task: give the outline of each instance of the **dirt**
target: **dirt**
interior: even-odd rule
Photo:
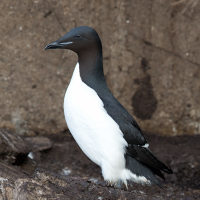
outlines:
[[[138,199],[141,194],[141,199],[200,199],[200,153],[199,155],[200,147],[199,145],[200,141],[200,135],[190,136],[163,137],[148,133],[145,133],[147,139],[150,145],[150,149],[154,152],[156,156],[170,166],[174,172],[173,176],[165,174],[166,180],[163,184],[165,189],[162,189],[157,186],[145,187],[136,183],[126,191],[112,188],[112,191],[116,191],[117,195],[120,190],[128,199],[134,198],[137,193]],[[104,187],[103,191],[108,189],[105,184],[102,177],[100,168],[86,157],[74,140],[69,132],[65,132],[57,135],[52,135],[46,136],[54,143],[50,149],[33,153],[33,159],[28,158],[25,162],[20,165],[20,168],[29,176],[35,173],[39,169],[45,171],[49,171],[56,174],[73,179],[87,180],[85,184],[88,182],[92,183],[98,187]],[[105,196],[101,199],[116,199],[120,196],[111,196],[107,197]],[[94,194],[87,191],[87,195],[91,194],[91,200]],[[73,189],[77,191],[77,188]],[[72,194],[74,191],[71,191]]]

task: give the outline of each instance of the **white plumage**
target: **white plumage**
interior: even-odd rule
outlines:
[[[81,80],[79,68],[79,63],[77,63],[72,78],[65,95],[64,102],[64,112],[66,121],[70,131],[78,144],[84,153],[94,162],[102,168],[102,174],[105,180],[110,182],[113,184],[118,183],[116,182],[121,181],[126,185],[128,180],[140,183],[148,183],[147,179],[143,176],[137,176],[129,170],[125,168],[125,160],[124,156],[127,143],[123,137],[123,134],[120,129],[118,125],[107,113],[103,106],[103,103],[97,94],[93,89],[89,87]]]

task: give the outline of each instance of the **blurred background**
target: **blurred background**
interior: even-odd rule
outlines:
[[[143,130],[162,135],[167,135],[200,134],[200,128],[200,37],[200,4],[198,0],[157,0],[153,1],[137,0],[101,1],[81,0],[31,0],[27,1],[21,0],[16,1],[8,0],[2,0],[0,6],[0,127],[11,129],[22,135],[30,135],[52,133],[56,133],[67,130],[63,112],[63,99],[77,61],[76,53],[66,50],[43,51],[44,47],[49,43],[58,39],[74,27],[84,25],[93,27],[98,33],[102,41],[103,47],[104,69],[107,83],[114,95],[135,118]]]

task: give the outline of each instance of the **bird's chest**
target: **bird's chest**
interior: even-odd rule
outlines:
[[[64,102],[64,110],[66,121],[69,127],[70,126],[80,126],[83,132],[86,127],[87,131],[91,128],[93,123],[95,123],[95,121],[100,120],[99,115],[103,110],[103,103],[94,90],[89,87],[84,83],[80,80],[76,81],[72,80],[66,92]]]
[[[84,152],[85,152],[88,157],[96,163],[100,165],[100,159],[96,159],[102,156],[97,156],[99,153],[97,146],[100,144],[99,142],[104,139],[104,134],[106,134],[105,126],[101,125],[105,123],[105,117],[106,111],[104,110],[102,101],[99,98],[95,91],[82,82],[80,78],[73,75],[73,77],[67,90],[65,95],[64,102],[64,112],[66,121],[69,129],[76,141]]]
[[[101,166],[109,161],[112,156],[112,162],[119,162],[124,164],[123,160],[124,156],[124,148],[127,144],[123,137],[123,135],[118,125],[108,114],[105,109],[102,101],[94,90],[88,86],[81,80],[79,72],[78,64],[75,69],[69,86],[66,92],[64,102],[64,111],[65,117],[68,127],[74,138],[80,147],[83,151],[92,161]]]

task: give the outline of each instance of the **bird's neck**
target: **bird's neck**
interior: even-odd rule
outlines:
[[[90,87],[94,89],[98,88],[99,86],[100,85],[105,84],[105,80],[104,75],[103,68],[102,49],[100,48],[92,49],[89,51],[85,51],[78,55],[78,60],[79,64],[80,74],[82,81]]]

